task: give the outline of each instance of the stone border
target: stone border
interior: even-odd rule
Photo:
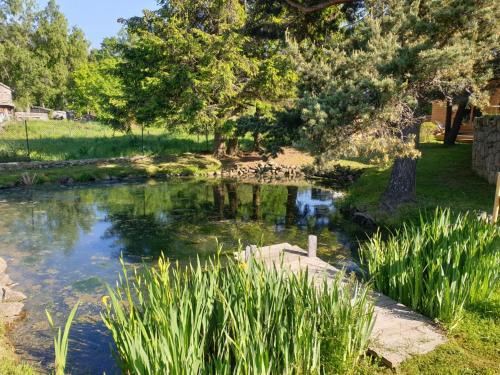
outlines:
[[[74,160],[52,161],[41,161],[19,162],[0,163],[0,172],[5,171],[33,170],[68,167],[78,166],[95,165],[111,163],[116,163],[120,164],[127,163],[131,163],[147,159],[147,156],[136,156],[132,157],[122,157],[108,158],[86,159]]]
[[[0,322],[4,324],[11,324],[18,319],[22,318],[22,316],[24,305],[23,301],[27,298],[23,293],[12,289],[16,285],[6,273],[7,265],[6,261],[2,258],[0,258],[0,308]]]

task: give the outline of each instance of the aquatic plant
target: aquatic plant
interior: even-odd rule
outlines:
[[[373,306],[368,296],[368,289],[351,279],[346,281],[342,272],[330,285],[314,286],[306,273],[291,275],[275,269],[269,270],[255,260],[247,264],[239,264],[229,259],[223,266],[217,257],[203,265],[198,264],[182,269],[161,257],[157,266],[128,276],[125,270],[115,289],[109,288],[109,295],[104,298],[105,309],[103,320],[111,332],[115,343],[117,362],[124,373],[145,374],[173,373],[178,374],[198,374],[202,373],[225,374],[295,374],[350,373],[367,346],[373,323]]]
[[[498,286],[500,271],[500,230],[498,226],[494,226],[469,214],[464,214],[453,217],[448,209],[437,209],[432,216],[420,215],[420,222],[407,224],[384,240],[379,232],[360,249],[361,260],[367,267],[376,289],[412,308],[432,318],[436,318],[447,325],[452,329],[462,316],[464,307],[468,303],[484,300]]]
[[[68,346],[69,336],[70,329],[74,318],[78,309],[79,303],[77,303],[73,308],[70,313],[66,322],[63,333],[61,330],[61,327],[55,327],[53,320],[49,312],[46,309],[46,315],[50,326],[54,333],[54,341],[55,363],[55,375],[64,375],[66,367]]]

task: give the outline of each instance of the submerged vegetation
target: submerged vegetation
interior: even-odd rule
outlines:
[[[468,214],[453,217],[449,210],[437,209],[432,217],[422,215],[419,223],[412,223],[405,225],[384,241],[379,232],[361,248],[361,258],[367,267],[376,289],[412,308],[432,318],[437,319],[453,328],[462,317],[465,304],[486,300],[498,284],[500,273],[500,229]]]
[[[125,272],[114,291],[109,288],[109,297],[105,298],[106,309],[103,318],[114,339],[120,368],[126,373],[144,374],[163,373],[189,374],[200,373],[230,374],[235,373],[248,374],[293,373],[297,374],[330,373],[351,373],[366,348],[373,323],[373,306],[368,297],[368,289],[352,281],[345,283],[341,273],[330,287],[316,288],[304,273],[297,276],[276,270],[269,271],[261,263],[238,264],[230,260],[223,266],[218,257],[203,265],[199,263],[184,270],[161,258],[157,268],[149,268],[143,273],[135,273],[133,280]]]

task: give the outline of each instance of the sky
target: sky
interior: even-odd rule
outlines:
[[[117,23],[117,18],[126,18],[141,15],[143,9],[158,9],[156,0],[56,0],[61,10],[66,16],[69,22],[70,26],[78,26],[83,30],[92,47],[98,48],[105,37],[114,36],[120,30],[121,25]],[[47,4],[47,0],[37,0],[41,8]]]

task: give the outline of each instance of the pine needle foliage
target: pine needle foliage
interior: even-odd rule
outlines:
[[[352,280],[347,281],[341,273],[332,283],[318,288],[309,281],[307,274],[293,275],[276,270],[269,270],[259,263],[239,264],[230,260],[221,265],[221,260],[217,257],[203,265],[197,264],[184,269],[161,258],[157,266],[128,277],[125,270],[114,291],[110,287],[103,319],[114,339],[118,364],[124,373],[145,374],[292,374],[351,373],[367,346],[373,323],[373,306],[368,297],[368,289]]]
[[[361,260],[367,267],[375,289],[430,317],[438,319],[452,330],[463,316],[464,307],[469,303],[485,300],[499,284],[500,268],[500,227],[492,225],[469,214],[462,214],[455,217],[451,214],[449,209],[437,209],[432,216],[420,215],[420,222],[407,224],[384,240],[379,232],[360,249]]]

